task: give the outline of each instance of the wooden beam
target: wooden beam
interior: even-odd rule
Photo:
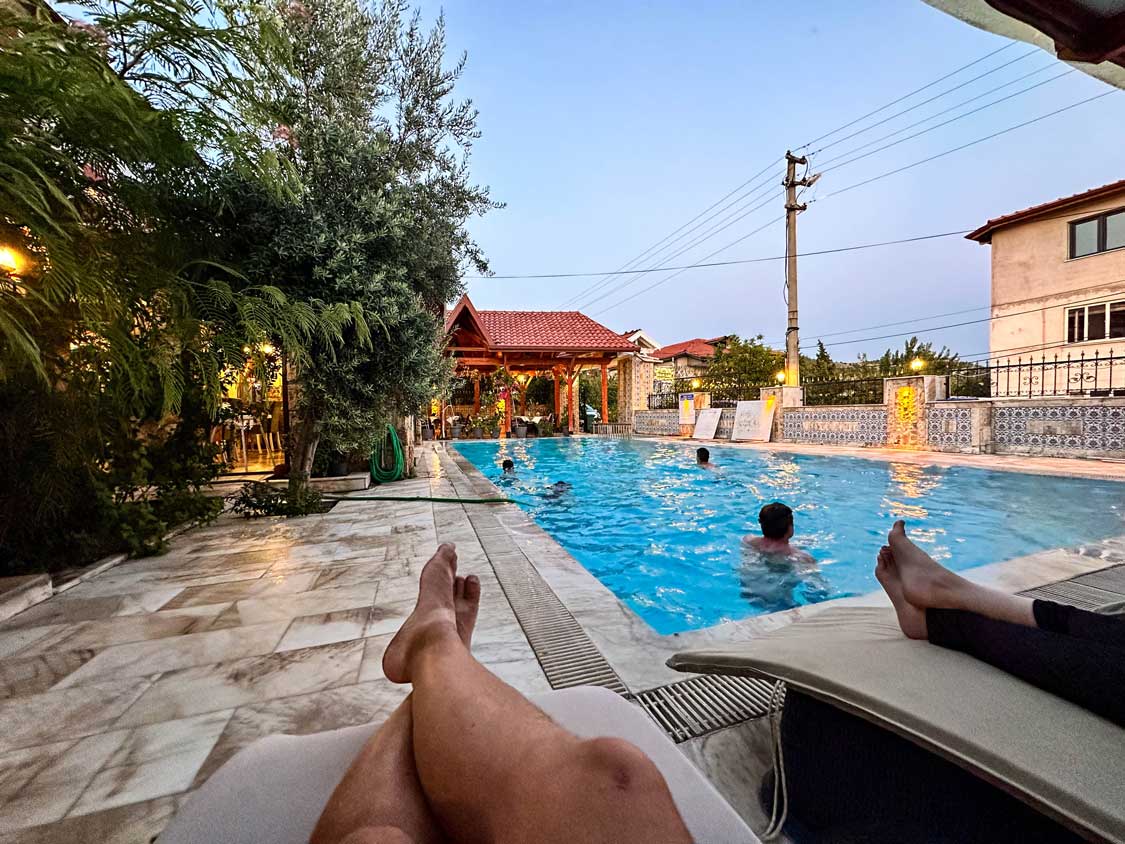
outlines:
[[[601,365],[601,418],[602,424],[608,424],[608,364],[604,362]]]

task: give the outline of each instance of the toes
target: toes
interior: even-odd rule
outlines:
[[[469,601],[474,603],[479,601],[481,594],[481,584],[479,578],[475,575],[470,575],[465,579],[464,586],[464,598]]]
[[[465,592],[466,579],[461,576],[456,576],[454,583],[454,597],[459,600],[464,598]]]
[[[905,524],[903,520],[896,520],[888,536],[888,543],[894,543],[902,541],[906,539]]]

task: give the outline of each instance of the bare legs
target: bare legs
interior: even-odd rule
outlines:
[[[459,841],[527,842],[628,841],[686,842],[691,841],[661,774],[645,755],[629,743],[614,739],[581,740],[553,723],[545,714],[475,661],[457,634],[453,599],[457,558],[451,545],[442,545],[423,571],[417,607],[386,651],[383,670],[391,681],[413,683],[414,757],[423,790],[441,826]]]
[[[966,610],[993,619],[1036,628],[1032,599],[1013,595],[974,583],[942,567],[906,536],[904,522],[896,521],[888,537],[888,545],[880,549],[875,574],[894,605],[903,633],[911,638],[927,638],[925,610],[930,608]]]
[[[365,745],[332,795],[310,839],[310,844],[437,844],[446,839],[424,795],[413,753],[413,701],[409,696]],[[456,630],[465,648],[470,646],[480,601],[480,582],[475,576],[455,579],[452,598]]]

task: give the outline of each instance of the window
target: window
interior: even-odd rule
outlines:
[[[1125,247],[1125,210],[1117,210],[1086,219],[1070,223],[1069,258],[1078,258],[1102,252]]]
[[[1070,308],[1066,311],[1067,343],[1076,343],[1109,339],[1125,338],[1125,300]]]

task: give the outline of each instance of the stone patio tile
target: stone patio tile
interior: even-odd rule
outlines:
[[[269,597],[304,591],[309,588],[316,576],[316,572],[275,573],[271,571],[257,579],[183,588],[172,600],[158,608],[162,610],[170,610],[185,607],[227,603],[253,597]]]
[[[370,614],[374,611],[369,607],[338,611],[300,617],[293,620],[275,650],[279,652],[363,638]]]
[[[0,832],[0,844],[85,844],[90,841],[99,844],[148,844],[168,823],[177,807],[180,798],[170,796],[64,820],[54,823],[8,832]]]
[[[252,580],[262,576],[266,571],[265,567],[251,571],[232,571],[210,574],[201,574],[190,569],[176,572],[156,572],[131,574],[119,573],[113,570],[103,575],[92,579],[74,588],[75,597],[88,597],[115,596],[132,592],[146,592],[163,588],[198,586],[244,580]]]
[[[363,651],[363,640],[353,641],[246,658],[213,665],[183,669],[166,673],[116,722],[116,726],[136,726],[162,721],[345,685],[355,683]],[[81,691],[84,687],[64,691]]]
[[[113,645],[184,635],[205,630],[223,608],[213,607],[203,614],[169,613],[117,616],[98,621],[84,622],[72,625],[57,625],[39,629],[47,632],[24,646],[16,655],[21,657],[50,651],[91,649],[100,650]]]
[[[222,662],[271,652],[285,633],[288,621],[275,622],[112,646],[100,652],[80,668],[67,675],[56,687],[63,688],[94,681],[102,677],[142,675]]]
[[[46,691],[94,657],[95,651],[91,649],[51,652],[24,657],[11,658],[0,661],[0,700],[20,695],[35,694]]]
[[[279,733],[302,735],[384,720],[401,702],[409,692],[409,687],[395,686],[384,679],[301,695],[280,698],[238,708],[206,761],[196,775],[195,786],[199,785],[237,752],[259,738]]]
[[[75,739],[110,730],[114,722],[152,686],[153,677],[109,678],[77,688],[51,690],[39,694],[19,696],[0,702],[0,722],[4,727],[0,734],[0,752],[54,743],[64,739]]]
[[[369,637],[365,641],[365,649],[361,662],[357,681],[362,684],[369,681],[378,680],[386,681],[382,668],[382,657],[387,647],[394,636],[394,633],[387,633]]]
[[[327,588],[288,595],[240,600],[233,605],[243,625],[253,624],[371,606],[375,601],[379,586],[377,582],[364,585],[349,587]]]
[[[395,563],[376,563],[329,567],[319,570],[310,589],[349,587],[380,583],[387,578],[405,575],[404,569]]]
[[[63,818],[95,775],[119,748],[128,735],[128,731],[116,731],[87,737],[76,742],[70,740],[14,751],[0,756],[0,829],[11,830],[53,822]]]
[[[0,629],[9,630],[56,624],[70,624],[107,618],[117,614],[121,608],[123,601],[122,596],[111,596],[77,599],[67,599],[65,593],[57,598],[37,604],[5,621]]]
[[[405,620],[413,610],[416,602],[417,589],[415,589],[415,597],[402,601],[386,603],[379,602],[372,610],[363,635],[367,637],[378,636],[397,632]]]
[[[68,815],[72,817],[178,793],[189,788],[197,771],[207,758],[232,715],[231,709],[179,720],[162,722],[131,731],[101,771],[97,773]]]

